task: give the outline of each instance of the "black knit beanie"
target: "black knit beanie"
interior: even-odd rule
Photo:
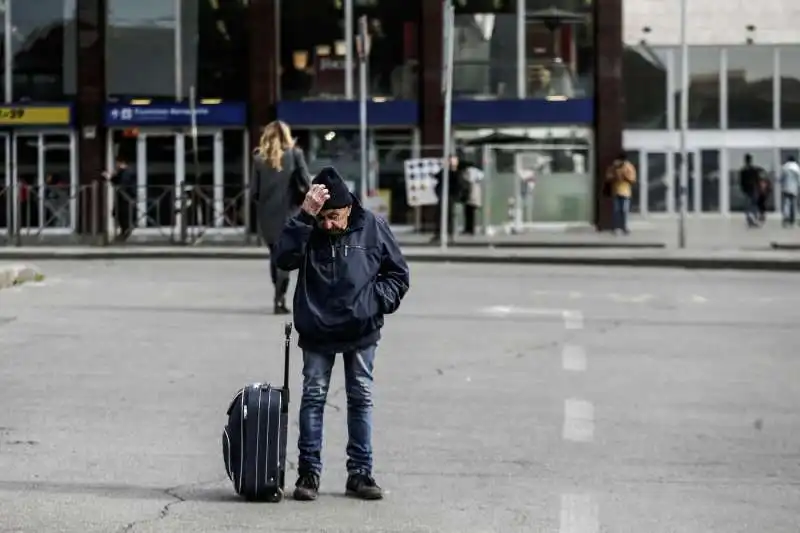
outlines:
[[[325,203],[322,208],[323,210],[344,208],[351,205],[353,201],[351,194],[346,184],[338,172],[332,167],[324,167],[316,176],[311,183],[323,185],[327,188],[330,197]]]

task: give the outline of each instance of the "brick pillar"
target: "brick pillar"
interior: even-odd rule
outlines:
[[[422,156],[441,156],[441,149],[444,139],[443,123],[444,115],[444,105],[442,92],[443,18],[443,2],[422,0],[419,37],[420,62],[418,76],[418,96],[420,111],[421,142],[424,148]]]
[[[280,31],[303,31],[296,28],[279,28],[279,19],[278,0],[250,0],[248,10],[249,38],[249,118],[248,123],[252,148],[256,146],[263,126],[276,118],[276,106],[278,99],[278,92],[280,57]]]
[[[420,25],[418,35],[419,42],[418,99],[420,112],[419,121],[423,157],[441,157],[444,140],[444,104],[442,92],[443,46],[443,2],[439,1],[421,0]],[[433,227],[437,211],[435,207],[422,208],[422,225],[425,230]]]
[[[75,122],[77,138],[78,177],[80,186],[80,195],[78,199],[78,232],[84,236],[105,235],[107,222],[106,215],[105,198],[102,187],[91,185],[98,181],[105,166],[105,153],[106,131],[104,125],[104,106],[106,98],[105,59],[106,17],[107,9],[106,0],[77,0],[76,12],[77,64],[77,92],[75,104]]]
[[[601,194],[605,170],[622,149],[622,132],[624,121],[624,104],[622,78],[623,37],[622,28],[623,21],[622,0],[594,1],[595,84],[594,112],[595,152],[595,224],[598,230],[611,230],[611,202]]]

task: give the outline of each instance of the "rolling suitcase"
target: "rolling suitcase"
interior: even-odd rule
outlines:
[[[292,323],[288,321],[285,325],[284,373],[283,387],[277,387],[264,383],[253,383],[238,391],[227,410],[228,422],[223,431],[222,439],[223,457],[227,474],[233,484],[235,492],[249,501],[278,502],[282,500],[284,489],[287,440],[289,393],[289,363]]]

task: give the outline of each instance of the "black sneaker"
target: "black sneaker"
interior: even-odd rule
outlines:
[[[274,314],[279,315],[290,315],[291,311],[285,304],[281,303],[276,303],[274,307]]]
[[[346,484],[346,495],[365,500],[379,500],[383,498],[383,493],[381,489],[370,475],[362,474],[352,474],[348,476]]]
[[[319,478],[316,474],[310,473],[302,473],[298,478],[293,495],[293,499],[300,501],[313,501],[317,499],[319,487]]]

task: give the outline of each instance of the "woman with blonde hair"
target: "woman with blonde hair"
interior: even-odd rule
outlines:
[[[264,128],[258,147],[254,150],[254,161],[250,187],[251,196],[254,202],[260,238],[270,251],[270,270],[273,284],[275,288],[274,303],[275,314],[290,314],[286,303],[286,295],[289,284],[289,273],[278,269],[274,260],[274,246],[287,220],[297,212],[310,185],[309,173],[302,151],[297,147],[288,125],[281,121],[273,121]]]

